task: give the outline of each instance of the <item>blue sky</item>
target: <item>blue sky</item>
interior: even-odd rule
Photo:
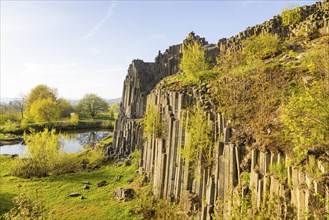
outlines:
[[[297,5],[311,4],[316,1],[214,1],[164,1],[128,1],[124,0],[110,1],[13,1],[1,0],[1,97],[14,97],[27,93],[38,84],[45,84],[58,90],[60,97],[78,99],[87,93],[95,93],[104,98],[112,98],[121,97],[123,82],[129,65],[133,59],[141,59],[145,61],[153,61],[159,50],[163,51],[171,45],[181,43],[191,30],[211,43],[216,43],[221,38],[234,35],[250,26],[262,23],[280,13],[282,9],[292,4]]]

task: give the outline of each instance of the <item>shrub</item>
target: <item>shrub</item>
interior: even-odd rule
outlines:
[[[155,109],[157,108],[150,104],[148,105],[147,106],[146,111],[144,115],[143,121],[144,127],[144,133],[146,134],[147,138],[152,138],[150,137],[155,136],[157,138],[163,137],[164,133],[165,126],[162,120],[161,115],[158,109]]]
[[[285,127],[285,137],[293,143],[295,157],[294,158],[294,162],[299,162],[306,157],[308,150],[318,147],[325,148],[329,146],[328,136],[329,138],[329,98],[325,96],[323,97],[318,93],[320,90],[318,86],[313,86],[312,89],[307,89],[304,91],[297,92],[291,96],[289,103],[285,107],[281,119]]]
[[[285,26],[287,26],[299,23],[301,20],[302,18],[299,7],[294,9],[284,9],[281,14],[282,21],[282,25]]]
[[[248,56],[252,58],[264,59],[277,54],[281,49],[280,39],[276,35],[268,34],[263,34],[265,35],[261,35],[248,39],[243,42],[243,46],[244,46],[243,50],[247,55]]]
[[[280,163],[272,163],[274,164],[270,164],[269,171],[270,169],[270,172],[274,174],[280,181],[282,184],[284,181],[286,177],[287,179],[287,168],[285,168],[285,166]]]
[[[59,141],[59,136],[54,129],[50,130],[46,129],[42,132],[32,132],[30,135],[24,134],[24,140],[27,146],[27,151],[26,153],[27,159],[23,159],[17,158],[14,164],[13,169],[13,174],[17,176],[26,177],[35,176],[40,177],[49,175],[54,166],[57,159],[59,155],[60,142]]]
[[[20,123],[20,127],[23,129],[26,129],[28,126],[27,120],[26,119],[22,119]]]
[[[114,121],[110,120],[105,120],[107,121],[103,121],[101,124],[101,127],[104,128],[113,128],[114,124]]]
[[[84,152],[79,156],[82,157],[84,161],[88,161],[88,164],[92,166],[100,165],[104,163],[105,160],[106,162],[106,155],[103,149],[104,148],[98,147],[94,148],[91,148],[84,151]]]
[[[194,41],[190,44],[187,44],[183,49],[183,56],[181,60],[180,67],[180,68],[185,74],[187,79],[191,81],[198,82],[200,82],[208,80],[211,76],[210,65],[207,61],[205,52],[201,47],[200,43]]]
[[[79,124],[79,115],[75,113],[72,113],[70,117],[70,123],[71,125],[76,126]]]
[[[213,153],[212,155],[213,147],[212,128],[208,125],[207,121],[206,114],[201,108],[195,107],[187,113],[189,117],[189,121],[188,121],[186,142],[184,147],[181,151],[181,155],[188,163],[192,164],[198,160],[198,158],[201,158],[202,165],[207,166],[211,165],[213,161]]]
[[[16,129],[17,125],[17,123],[13,121],[9,120],[7,120],[4,127],[4,130],[8,132],[13,131]]]
[[[70,154],[63,152],[62,151],[59,157],[56,161],[52,170],[51,169],[51,174],[54,175],[58,175],[68,173],[78,172],[78,171],[82,170],[82,166],[81,159],[76,155],[78,154],[70,153]]]

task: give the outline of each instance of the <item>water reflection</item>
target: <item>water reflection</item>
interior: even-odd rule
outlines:
[[[71,133],[63,133],[60,138],[60,142],[62,146],[62,148],[65,152],[70,153],[80,152],[85,146],[94,146],[96,142],[111,134],[111,132],[109,131],[86,131],[82,132],[76,133],[69,132]],[[17,144],[13,145],[5,145],[0,147],[0,154],[11,154],[9,155],[17,154],[21,156],[22,155],[26,152],[26,146],[22,144]]]

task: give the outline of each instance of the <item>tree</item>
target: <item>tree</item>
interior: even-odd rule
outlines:
[[[58,107],[57,102],[51,99],[52,98],[49,98],[45,99],[39,99],[33,102],[33,103],[30,109],[30,114],[34,119],[37,122],[45,122],[49,123],[52,121],[59,119],[60,113],[60,111]]]
[[[15,100],[14,103],[17,107],[21,114],[21,120],[25,119],[24,118],[24,114],[25,106],[26,99],[25,95],[21,94],[20,94],[18,99]]]
[[[102,98],[95,94],[90,93],[85,95],[84,96],[82,100],[81,99],[78,105],[78,108],[81,113],[90,115],[93,119],[99,112],[105,111],[108,109],[108,105]]]
[[[183,56],[180,65],[180,69],[186,74],[187,78],[189,78],[193,81],[199,82],[205,80],[209,77],[210,73],[210,66],[206,59],[206,55],[204,50],[201,48],[201,44],[195,41],[194,41],[190,44],[186,45],[183,49]]]
[[[57,99],[57,90],[49,87],[47,85],[41,84],[32,89],[30,93],[28,95],[26,99],[26,110],[29,111],[35,101],[41,99],[50,99],[54,101],[58,100]]]
[[[66,117],[66,118],[70,117],[71,114],[74,110],[71,104],[65,99],[62,99],[62,98],[58,100],[58,107],[60,111],[61,117]]]
[[[37,122],[45,122],[49,123],[53,120],[54,120],[58,119],[60,114],[59,109],[57,97],[57,90],[51,88],[46,85],[41,84],[32,89],[30,93],[28,95],[26,99],[26,111],[30,118],[31,117]]]

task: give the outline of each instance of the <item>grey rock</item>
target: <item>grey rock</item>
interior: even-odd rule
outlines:
[[[133,199],[135,193],[133,189],[131,188],[125,189],[121,188],[119,189],[114,191],[114,195],[115,195],[117,199],[121,200],[128,201],[132,199]]]
[[[98,187],[102,187],[106,185],[108,183],[106,181],[102,181],[98,183],[97,184]]]
[[[89,189],[91,187],[87,184],[84,184],[83,189]]]
[[[132,178],[130,179],[128,179],[127,182],[130,183],[134,181],[134,179]]]
[[[76,192],[72,192],[74,193],[70,193],[69,196],[72,197],[76,197],[80,196],[80,193]]]

